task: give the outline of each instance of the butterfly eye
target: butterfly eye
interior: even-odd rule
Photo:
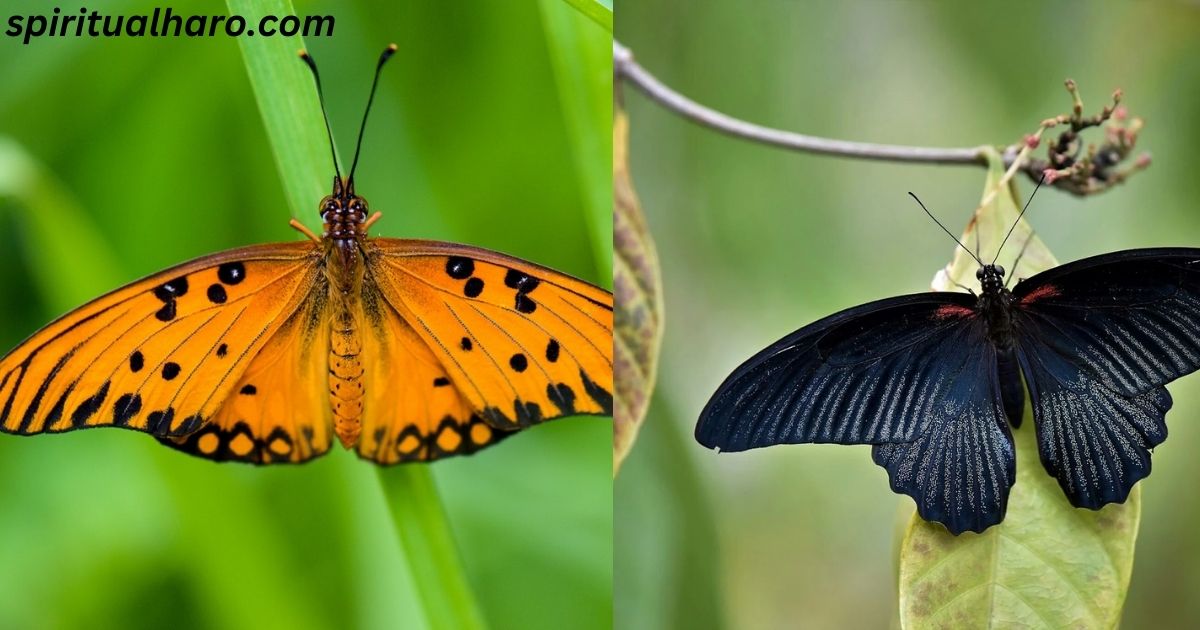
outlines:
[[[977,279],[982,280],[982,279],[984,275],[984,268],[980,267],[982,268],[977,269],[976,274]]]
[[[1003,266],[997,265],[996,264],[995,268],[997,272],[1000,276],[1004,276],[1005,274],[1005,270]]]

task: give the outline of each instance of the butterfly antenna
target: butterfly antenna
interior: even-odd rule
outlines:
[[[974,231],[976,239],[975,258],[978,260],[981,256],[981,242],[980,231],[978,228],[978,222],[976,222],[976,228]]]
[[[1034,189],[1022,210],[1006,235],[1000,246],[997,250],[997,252],[992,264],[994,265],[1004,245],[1010,236],[1028,208],[1033,198],[1045,179],[1045,173],[1043,173]]]
[[[371,108],[376,91],[381,70],[386,61],[397,51],[397,47],[394,43],[389,45],[380,56],[376,69],[370,93],[360,126],[352,167],[348,179],[352,182],[358,161],[367,118]]]
[[[980,266],[984,266],[982,262],[970,249],[965,246],[942,224],[932,215],[915,194],[910,191],[908,194],[914,199],[931,219],[948,235],[969,255],[978,262]]]
[[[304,61],[309,68],[313,76],[317,88],[320,105],[327,132],[334,169],[339,181],[341,180],[337,157],[330,125],[326,110],[320,78],[315,62],[305,49],[301,49],[298,54],[300,58]]]
[[[1006,289],[1009,281],[1016,276],[1016,272],[1022,259],[1030,244],[1034,235],[1033,231],[1031,230],[1020,250],[1018,254],[1012,263],[1010,272],[1005,280],[1005,285]]]

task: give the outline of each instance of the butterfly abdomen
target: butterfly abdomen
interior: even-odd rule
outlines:
[[[356,250],[335,245],[331,250],[328,269],[332,316],[329,355],[329,375],[328,382],[330,402],[333,410],[335,431],[343,446],[350,448],[356,444],[361,431],[365,393],[364,368],[361,354],[363,346],[361,334],[362,308],[360,299],[364,269]]]
[[[349,448],[356,443],[360,432],[365,392],[363,377],[364,370],[361,357],[362,341],[354,318],[334,317],[329,354],[329,395],[334,414],[335,430],[344,447]]]

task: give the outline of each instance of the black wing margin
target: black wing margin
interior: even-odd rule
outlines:
[[[1041,460],[1074,506],[1094,509],[1126,499],[1134,484],[1151,473],[1150,449],[1166,440],[1165,414],[1173,404],[1164,384],[1200,368],[1200,248],[1124,250],[1053,268],[1018,284],[1014,291],[1014,325],[1020,361],[1032,399]]]
[[[892,490],[912,496],[923,519],[944,523],[951,532],[980,531],[1001,521],[1015,476],[1014,451],[1002,404],[995,350],[986,337],[986,323],[974,310],[975,297],[957,293],[926,293],[883,300],[838,313],[793,333],[750,359],[727,378],[701,414],[695,437],[704,446],[732,452],[786,443],[874,444],[873,461],[888,470]]]

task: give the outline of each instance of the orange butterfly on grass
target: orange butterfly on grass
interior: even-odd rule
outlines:
[[[612,294],[559,272],[488,250],[444,242],[367,237],[379,213],[369,218],[367,202],[355,194],[353,180],[357,152],[349,177],[335,176],[333,193],[319,203],[325,231],[319,238],[295,221],[291,223],[311,240],[251,246],[210,255],[159,273],[98,298],[46,326],[0,360],[0,431],[23,435],[110,426],[147,432],[168,446],[208,459],[256,463],[302,462],[329,451],[334,438],[363,457],[386,465],[473,453],[526,427],[567,415],[612,414]],[[367,107],[368,113],[382,65],[396,49],[392,45],[380,58]],[[315,64],[303,53],[321,93]]]

